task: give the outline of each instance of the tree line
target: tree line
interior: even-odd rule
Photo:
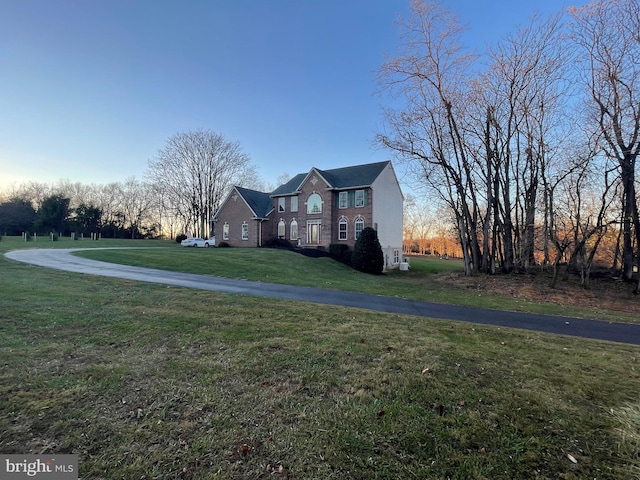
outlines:
[[[0,204],[0,235],[48,235],[65,236],[74,234],[78,237],[96,234],[106,238],[154,238],[160,235],[160,226],[155,215],[157,209],[154,204],[153,192],[149,185],[134,178],[130,178],[125,181],[98,185],[88,185],[63,181],[53,184],[38,182],[29,182],[13,188],[11,192],[5,193]]]
[[[463,30],[454,15],[434,1],[413,0],[410,16],[401,21],[402,40],[399,52],[383,64],[378,75],[382,91],[390,93],[395,102],[385,110],[385,130],[378,135],[378,141],[406,165],[416,189],[423,198],[437,198],[448,212],[442,216],[455,227],[467,274],[477,271],[488,273],[526,271],[539,266],[549,266],[557,274],[560,264],[580,272],[586,284],[595,261],[603,258],[603,244],[612,250],[608,266],[630,282],[639,265],[640,223],[637,192],[636,161],[640,148],[640,0],[602,0],[546,18],[534,14],[530,22],[488,49],[482,56],[463,47]]]
[[[233,185],[243,185],[252,188],[264,188],[249,157],[237,142],[228,141],[221,134],[204,129],[175,134],[149,163],[142,181],[132,177],[124,181],[105,184],[86,184],[63,181],[55,183],[29,182],[13,187],[9,191],[0,193],[0,235],[48,234],[86,236],[96,234],[106,238],[174,238],[179,234],[188,232],[195,236],[209,237],[212,217],[226,194]]]

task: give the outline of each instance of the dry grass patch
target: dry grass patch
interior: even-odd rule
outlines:
[[[582,286],[577,276],[571,276],[565,281],[559,280],[556,288],[550,288],[551,272],[538,272],[530,274],[496,275],[492,276],[480,275],[468,277],[458,272],[446,273],[437,277],[439,282],[457,288],[467,289],[478,295],[488,295],[519,299],[538,304],[548,303],[576,308],[582,308],[591,309],[595,314],[608,312],[633,315],[636,319],[640,319],[640,298],[633,294],[635,284],[627,283],[609,276],[593,279],[591,287],[587,289]]]

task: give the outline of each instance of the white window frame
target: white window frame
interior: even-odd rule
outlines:
[[[242,240],[248,240],[249,238],[249,227],[247,222],[246,221],[242,223],[242,232],[241,236]]]
[[[299,240],[298,239],[298,225],[297,220],[293,219],[292,219],[290,223],[290,240],[295,241]]]
[[[355,219],[354,224],[354,237],[356,241],[362,232],[362,231],[365,227],[365,222],[363,217],[359,216]],[[361,228],[357,228],[360,226],[361,224]]]
[[[344,209],[348,208],[348,192],[346,191],[342,191],[344,192],[339,192],[339,209]]]
[[[278,212],[285,212],[285,197],[279,197],[278,200]]]
[[[355,193],[355,207],[364,207],[365,205],[365,199],[364,190],[356,190]]]
[[[338,225],[338,240],[347,240],[348,238],[348,221],[346,217],[342,216],[339,220]]]
[[[393,252],[393,264],[399,264],[400,262],[400,249],[394,249]]]
[[[296,196],[292,196],[290,202],[290,208],[291,212],[297,212],[298,210],[298,197]]]
[[[228,240],[229,238],[229,226],[228,222],[225,222],[223,225],[223,240]]]
[[[314,192],[308,197],[307,202],[307,214],[320,214],[322,213],[323,203],[322,197],[316,192]],[[319,202],[311,202],[311,199],[316,196],[319,198]],[[318,207],[318,211],[313,211],[313,206],[315,205],[319,206]]]
[[[286,235],[286,224],[284,220],[280,219],[278,223],[277,230],[277,234],[278,238],[284,238]]]

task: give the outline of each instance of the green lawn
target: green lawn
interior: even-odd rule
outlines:
[[[409,271],[390,270],[386,275],[376,276],[361,273],[328,258],[313,259],[285,250],[245,248],[183,248],[173,242],[165,247],[141,250],[95,250],[78,252],[77,255],[87,258],[139,266],[240,279],[351,291],[436,302],[504,310],[569,316],[566,306],[552,303],[534,302],[508,295],[492,295],[478,292],[465,288],[455,288],[449,283],[438,280],[436,275],[462,271],[460,260],[443,260],[426,257],[411,257]],[[585,307],[574,307],[569,315],[614,321],[639,322],[637,315],[617,311],[611,312]]]
[[[0,259],[0,453],[78,453],[81,479],[254,479],[258,478],[337,479],[393,479],[402,478],[455,479],[637,479],[640,474],[639,347],[528,332],[310,304],[185,289],[47,270]],[[186,250],[164,242],[59,242],[47,246],[140,246],[161,248],[128,252],[150,261],[156,255],[197,269],[196,264],[221,266],[223,250]],[[317,275],[334,279],[333,288],[395,279],[395,275],[371,277],[302,257],[303,275],[294,265],[288,275],[298,278]],[[263,266],[256,259],[243,266],[237,256],[234,264],[240,278],[277,272],[277,265]],[[0,251],[33,245],[2,238]],[[283,256],[281,268],[299,260]],[[422,268],[417,265],[401,282]]]

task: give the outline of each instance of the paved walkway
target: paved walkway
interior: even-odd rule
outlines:
[[[534,314],[502,311],[459,306],[341,291],[248,281],[130,266],[85,259],[71,254],[79,249],[28,249],[9,252],[5,254],[8,259],[54,269],[86,274],[120,278],[132,280],[222,292],[360,308],[377,311],[451,320],[522,329],[640,345],[640,324],[631,324]]]

